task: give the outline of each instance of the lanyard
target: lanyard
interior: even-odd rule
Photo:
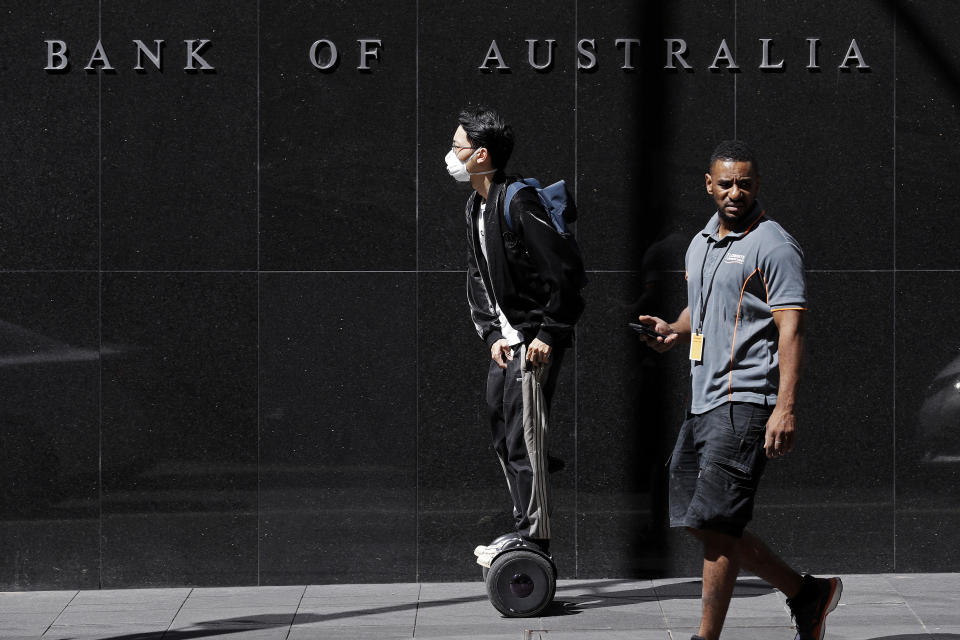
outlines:
[[[718,260],[712,274],[705,299],[703,295],[704,272],[707,259],[712,249],[709,244],[708,238],[708,245],[703,260],[700,273],[701,279],[700,281],[701,287],[699,294],[700,298],[700,307],[699,322],[696,334],[702,334],[702,330],[706,313],[706,305],[710,297],[717,272],[732,244],[732,240],[728,241],[727,246],[723,253]]]

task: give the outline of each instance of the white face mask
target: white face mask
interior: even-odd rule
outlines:
[[[479,149],[475,150],[465,162],[461,162],[452,148],[445,157],[446,164],[448,173],[455,179],[460,182],[465,182],[469,181],[471,175],[482,175],[495,173],[496,170],[472,173],[468,171],[466,165],[479,151]]]

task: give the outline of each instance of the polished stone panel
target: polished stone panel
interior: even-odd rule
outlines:
[[[473,548],[513,529],[511,500],[498,459],[492,445],[484,394],[490,358],[489,350],[473,329],[465,296],[465,272],[421,273],[419,292],[419,394],[420,412],[418,446],[420,464],[418,478],[420,526],[420,579],[426,581],[474,578],[479,571],[472,554]],[[576,571],[574,517],[576,507],[575,392],[576,354],[571,348],[564,355],[549,418],[549,454],[565,461],[565,470],[550,475],[554,511],[551,550],[562,576],[574,576]]]
[[[420,415],[419,419],[418,456],[424,463],[418,473],[419,552],[423,560],[419,577],[424,581],[472,579],[480,572],[472,553],[474,548],[511,529],[510,502],[502,471],[491,443],[484,398],[489,351],[473,329],[465,296],[466,272],[420,273],[418,304],[420,354],[418,370]]]
[[[417,568],[417,385],[416,280],[413,274],[366,274],[294,273],[261,275],[260,354],[260,577],[263,584],[414,581]]]
[[[790,456],[769,462],[758,496],[753,527],[796,567],[814,571],[888,571],[893,569],[893,523],[894,453],[893,394],[895,390],[893,340],[893,274],[885,272],[831,273],[807,273],[808,309],[805,315],[805,351],[797,409],[797,444]],[[826,526],[833,532],[831,544],[818,544]]]
[[[74,269],[95,268],[98,260],[97,144],[98,128],[98,79],[84,74],[81,60],[95,41],[98,2],[90,0],[69,4],[45,0],[29,3],[5,3],[4,18],[0,24],[0,82],[4,88],[0,95],[0,137],[4,145],[4,160],[0,165],[0,181],[4,186],[4,200],[0,212],[0,269]],[[70,71],[65,73],[45,72],[47,39],[67,42]]]
[[[775,7],[761,0],[738,1],[738,64],[743,68],[737,79],[737,136],[752,146],[759,157],[761,180],[759,198],[770,216],[785,225],[805,250],[807,269],[890,269],[893,265],[893,90],[895,67],[893,56],[893,18],[883,3],[866,0],[838,3],[827,0]],[[870,70],[838,70],[854,37]],[[770,39],[769,63],[784,62],[780,71],[760,70],[763,49],[760,38]],[[820,71],[808,71],[809,55],[808,37],[820,38],[817,56]]]
[[[476,20],[476,5],[465,0],[446,1],[428,0],[420,1],[419,56],[420,91],[418,104],[419,122],[419,249],[418,269],[461,269],[465,267],[464,206],[470,186],[455,182],[446,171],[444,157],[449,150],[461,108],[482,103],[498,110],[514,129],[515,147],[506,171],[539,178],[545,185],[564,178],[572,190],[575,186],[575,49],[573,28],[574,2],[569,0],[553,3],[547,8],[517,0],[507,1],[496,13],[505,19]],[[540,39],[535,51],[537,64],[547,63],[547,39],[555,39],[551,69],[539,72],[529,66],[527,39]],[[509,70],[479,70],[494,39]]]
[[[102,72],[102,216],[103,266],[109,269],[153,269],[186,270],[249,269],[257,267],[257,46],[256,1],[215,0],[172,10],[165,4],[134,3],[105,0],[102,4],[103,47],[116,72]],[[215,68],[210,71],[184,71],[187,61],[185,40],[209,39],[212,43],[200,50],[200,56]],[[135,71],[137,51],[134,38],[153,46],[155,39],[164,39],[160,71],[144,55],[142,71]]]
[[[700,228],[713,206],[705,192],[703,176],[710,153],[719,140],[733,136],[735,124],[735,76],[729,71],[712,72],[707,69],[722,39],[733,40],[735,22],[733,1],[706,4],[688,1],[664,3],[626,3],[613,9],[603,2],[578,2],[579,37],[595,39],[598,61],[595,70],[577,73],[577,129],[578,205],[581,215],[577,233],[590,269],[642,269],[646,248],[664,241],[671,242],[673,233],[687,238]],[[666,38],[684,38],[688,44],[689,71],[666,69]],[[617,38],[640,38],[640,46],[632,46],[633,70],[625,70],[625,45],[616,46]],[[679,260],[667,268],[683,269],[682,252]]]
[[[578,411],[577,446],[579,505],[578,514],[578,577],[584,578],[617,575],[627,577],[661,575],[669,552],[666,536],[666,476],[664,468],[682,419],[689,388],[687,360],[681,350],[659,355],[642,344],[628,325],[641,312],[673,320],[686,303],[682,272],[660,273],[660,280],[645,282],[646,273],[592,273],[590,285],[584,290],[588,306],[578,328]]]
[[[102,277],[102,338],[105,350],[102,378],[102,467],[103,471],[102,522],[102,586],[111,587],[174,585],[256,584],[257,579],[257,278],[255,274],[109,273]]]
[[[416,2],[392,2],[387,13],[375,8],[365,10],[353,3],[286,3],[261,7],[261,245],[262,267],[273,270],[399,270],[415,268],[416,252],[417,91]],[[310,59],[311,46],[320,39],[332,42],[337,51],[337,64],[329,71],[317,70]],[[330,62],[330,46],[324,44],[319,54],[323,66]],[[362,62],[362,47],[379,52]],[[381,45],[358,43],[361,39],[380,40]]]
[[[898,571],[924,571],[945,570],[960,561],[960,517],[957,513],[956,489],[960,476],[960,340],[956,319],[960,306],[956,298],[944,293],[960,290],[960,273],[897,273],[896,354],[896,554]]]
[[[4,391],[0,422],[0,544],[4,551],[0,565],[0,588],[9,589],[62,588],[97,585],[99,557],[98,526],[99,361],[97,308],[98,276],[91,273],[1,273],[0,298],[17,303],[5,305],[0,321],[3,349],[0,358],[0,383]]]
[[[960,246],[960,230],[955,223],[955,202],[949,185],[952,180],[950,173],[960,160],[956,141],[960,134],[960,49],[955,45],[960,16],[955,5],[947,0],[889,2],[895,8],[897,77],[895,99],[897,125],[896,130],[897,177],[896,184],[896,257],[898,269],[959,269],[960,263],[955,247]]]

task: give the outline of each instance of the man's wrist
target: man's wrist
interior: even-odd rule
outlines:
[[[795,409],[795,404],[792,399],[788,400],[782,400],[778,398],[777,402],[773,410],[783,413],[793,414]]]
[[[673,323],[667,323],[668,328],[671,333],[677,334],[678,338],[682,340],[689,340],[690,332],[687,330],[683,330],[677,326],[678,320]]]

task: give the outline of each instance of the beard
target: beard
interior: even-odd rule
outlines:
[[[747,208],[741,208],[736,215],[725,212],[725,206],[719,207],[717,211],[719,219],[728,227],[736,227],[740,223],[751,215],[756,203],[754,202]]]

